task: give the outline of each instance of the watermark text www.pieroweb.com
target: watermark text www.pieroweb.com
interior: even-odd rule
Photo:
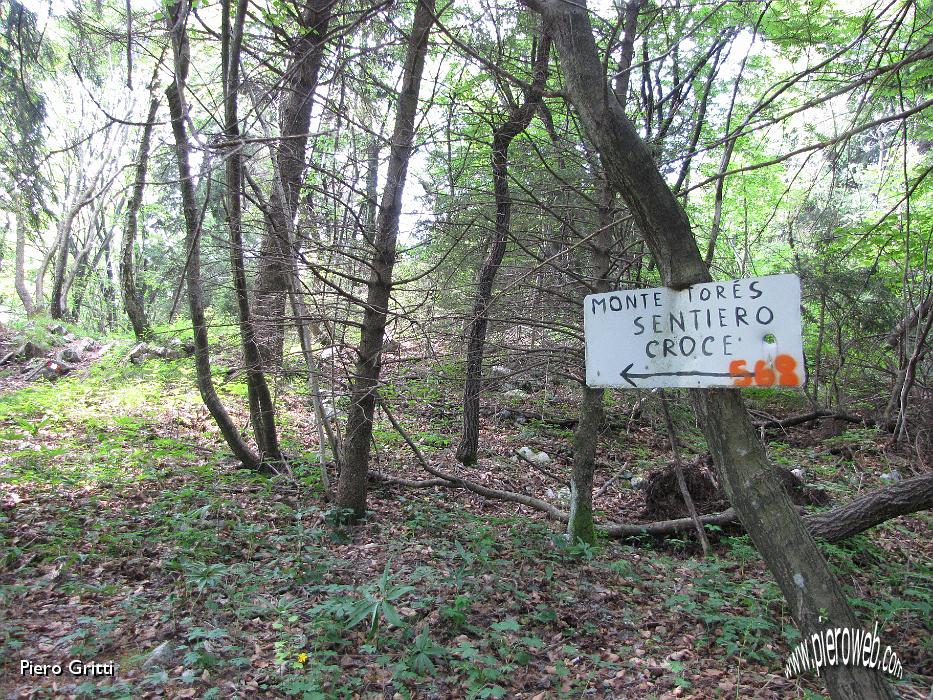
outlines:
[[[888,646],[883,647],[877,633],[878,624],[876,621],[872,632],[856,628],[829,628],[813,633],[798,644],[790,654],[784,668],[786,678],[790,679],[802,672],[813,670],[819,677],[820,669],[842,665],[859,666],[882,672],[897,678],[903,678],[903,667],[896,653]]]

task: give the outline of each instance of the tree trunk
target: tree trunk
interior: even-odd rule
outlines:
[[[108,237],[105,241],[103,250],[106,281],[104,286],[103,297],[107,309],[105,322],[102,325],[102,329],[108,332],[113,330],[114,325],[116,302],[116,297],[111,250],[111,239]]]
[[[899,321],[888,335],[885,341],[886,345],[891,348],[897,348],[907,337],[908,331],[913,329],[921,319],[923,319],[933,308],[933,294],[928,294],[921,303]]]
[[[571,500],[567,534],[571,542],[583,541],[588,544],[595,544],[595,534],[592,512],[592,487],[599,434],[604,420],[604,409],[603,404],[604,392],[603,388],[591,388],[584,385],[578,423],[574,435],[574,450],[571,483]],[[602,179],[599,186],[600,201],[597,219],[598,232],[590,246],[595,279],[594,292],[609,292],[609,276],[612,264],[610,254],[612,243],[613,193],[608,182]]]
[[[198,211],[190,167],[188,138],[186,134],[184,93],[190,58],[186,26],[187,12],[181,12],[178,3],[168,9],[167,20],[173,46],[175,79],[166,91],[176,149],[182,205],[186,228],[186,247],[189,253],[185,274],[195,345],[195,361],[198,387],[203,400],[232,451],[247,469],[259,469],[262,463],[245,442],[217,396],[211,377],[209,341],[204,309],[200,267]]]
[[[351,398],[336,498],[337,507],[348,512],[352,521],[365,515],[367,495],[367,477],[376,391],[381,369],[383,341],[390,296],[403,192],[414,139],[414,125],[430,30],[434,22],[435,0],[419,0],[416,5],[411,33],[406,56],[386,179],[376,225],[376,233],[357,361],[352,381]]]
[[[45,296],[44,291],[44,286],[45,276],[49,266],[58,249],[58,239],[56,238],[43,256],[42,260],[36,274],[34,296],[33,294],[34,306],[36,313],[40,311],[44,305]]]
[[[584,385],[579,420],[574,436],[574,451],[571,481],[571,499],[567,533],[571,543],[581,541],[591,545],[596,543],[592,511],[592,487],[595,470],[599,435],[604,419],[603,399],[605,391],[601,388],[591,388]],[[595,280],[594,293],[610,291],[611,252],[613,237],[611,229],[614,213],[615,194],[610,184],[604,176],[599,180],[598,194],[600,198],[597,219],[598,233],[589,246]],[[624,27],[618,77],[615,83],[615,96],[623,113],[627,102],[630,68],[633,60],[634,44],[640,0],[631,0],[625,7]]]
[[[49,312],[52,319],[61,319],[66,309],[66,302],[61,298],[66,274],[73,214],[68,212],[59,223],[57,239],[58,244],[53,271],[52,294],[50,302]]]
[[[153,94],[150,104],[146,123],[143,130],[139,147],[136,167],[135,180],[128,208],[121,253],[120,280],[124,307],[137,339],[141,341],[150,339],[152,335],[150,324],[145,312],[144,302],[136,283],[134,253],[138,224],[138,213],[142,203],[148,164],[151,136],[159,104],[158,98]]]
[[[273,226],[265,232],[260,248],[257,279],[253,303],[256,337],[264,368],[280,365],[283,351],[285,303],[291,266],[287,260],[295,254],[287,244],[289,226],[294,220],[298,205],[305,168],[305,155],[314,96],[318,83],[327,33],[333,6],[332,0],[309,0],[302,11],[300,25],[304,33],[295,39],[283,89],[284,101],[280,121],[280,139],[276,156],[278,174],[284,193],[284,199],[272,197],[269,218]]]
[[[625,200],[656,261],[665,284],[677,290],[712,279],[700,255],[686,215],[659,172],[644,142],[610,93],[597,50],[585,3],[565,3],[560,0],[525,0],[544,15],[558,49],[569,96],[579,112],[584,130],[602,155],[609,181]],[[742,522],[780,586],[804,635],[808,635],[823,627],[823,615],[828,626],[853,626],[857,622],[841,588],[772,470],[737,390],[714,389],[692,392],[696,410],[728,495]],[[827,686],[834,698],[893,698],[889,687],[877,673],[863,668],[841,666],[826,669]]]
[[[230,261],[238,312],[242,350],[246,366],[247,390],[252,425],[260,453],[259,460],[269,463],[281,462],[272,398],[262,368],[260,354],[256,343],[250,309],[243,254],[241,189],[243,178],[237,100],[239,85],[239,69],[243,30],[248,0],[238,0],[234,27],[230,26],[230,0],[225,0],[223,7],[223,47],[225,86],[225,134],[232,150],[226,155],[226,195],[228,227],[230,239]]]
[[[567,533],[571,543],[583,542],[590,545],[595,544],[595,533],[592,509],[592,489],[598,440],[604,416],[603,398],[604,390],[600,388],[583,387],[583,397],[580,407],[580,419],[574,434],[574,449],[571,482],[570,508]]]
[[[511,106],[505,121],[494,129],[492,145],[492,170],[496,208],[495,227],[489,250],[478,276],[472,319],[468,330],[463,407],[463,432],[455,457],[464,464],[476,463],[479,434],[479,402],[482,385],[482,365],[489,318],[488,313],[494,281],[504,256],[509,235],[512,203],[508,180],[508,149],[514,138],[527,128],[540,105],[547,78],[551,44],[550,38],[542,33],[540,44],[537,48],[537,55],[533,55],[533,80],[523,104]]]
[[[50,302],[50,316],[54,319],[61,320],[67,312],[67,292],[65,288],[68,258],[70,250],[71,235],[75,219],[82,209],[94,200],[94,190],[103,170],[102,165],[94,177],[80,190],[76,192],[75,198],[68,204],[63,216],[59,223],[57,240],[58,248],[53,274],[52,296]]]
[[[24,218],[21,214],[17,213],[15,222],[16,228],[15,259],[15,289],[22,302],[27,315],[29,317],[33,316],[36,311],[35,305],[25,282],[25,233]]]

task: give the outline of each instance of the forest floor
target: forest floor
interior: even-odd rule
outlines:
[[[16,367],[0,373],[0,694],[7,698],[112,697],[221,698],[283,697],[444,698],[821,698],[822,681],[810,673],[787,681],[782,666],[798,637],[782,597],[747,537],[713,528],[714,554],[702,559],[693,539],[602,541],[594,548],[567,546],[556,524],[522,506],[483,499],[462,490],[373,487],[366,523],[350,530],[332,526],[321,488],[312,419],[299,380],[280,382],[278,400],[285,448],[296,458],[288,473],[266,479],[236,468],[197,394],[191,360],[150,359],[138,367],[126,360],[132,342],[123,338],[101,357],[56,381],[20,382]],[[459,430],[459,385],[451,365],[405,374],[399,362],[390,371],[395,413],[432,461],[477,481],[558,501],[570,465],[571,430],[521,415],[548,387],[519,400],[489,395],[497,411],[484,418],[480,463],[467,471],[454,462],[451,442]],[[869,630],[877,620],[880,638],[897,653],[906,671],[897,688],[904,698],[927,698],[933,678],[933,546],[929,512],[893,521],[824,551]],[[806,427],[770,437],[769,454],[781,464],[806,467],[808,479],[839,503],[880,484],[879,475],[895,466],[904,474],[922,468],[910,454],[892,451],[884,434],[859,426],[828,438]],[[663,425],[647,403],[638,417],[614,401],[602,443],[597,491],[620,469],[642,475],[669,462]],[[375,466],[398,477],[426,478],[401,438],[382,419],[376,430]],[[619,477],[597,499],[598,515],[618,521],[639,521],[645,497]],[[242,426],[245,384],[224,370],[237,362],[230,352],[215,356],[215,381]],[[574,416],[570,388],[551,390],[552,399],[537,403],[542,415]],[[75,676],[66,671],[69,660],[116,663],[114,676]],[[549,475],[510,457],[525,445],[550,454]],[[20,661],[66,666],[62,675],[21,676]],[[759,398],[755,406],[781,414],[792,409],[785,394]],[[683,429],[688,453],[703,450],[697,433]]]

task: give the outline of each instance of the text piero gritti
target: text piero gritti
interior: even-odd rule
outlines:
[[[98,677],[107,677],[115,675],[115,662],[90,662],[79,659],[73,659],[64,664],[47,664],[37,663],[23,658],[20,662],[20,676],[59,676],[65,673],[75,676]]]

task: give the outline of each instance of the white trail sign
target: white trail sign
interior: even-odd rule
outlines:
[[[587,296],[583,302],[586,346],[586,384],[591,387],[651,388],[658,387],[697,388],[701,387],[802,386],[806,378],[801,336],[800,281],[796,275],[788,274],[698,284],[681,291],[664,288],[623,290]]]

